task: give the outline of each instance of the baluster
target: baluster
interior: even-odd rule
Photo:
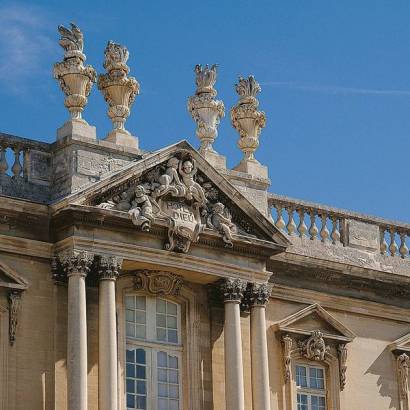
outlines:
[[[29,148],[25,148],[23,152],[23,175],[26,181],[27,179],[28,181],[30,166],[30,150]]]
[[[277,211],[277,219],[275,223],[275,225],[279,230],[283,231],[285,227],[285,222],[282,216],[282,212],[283,208],[281,205],[275,204],[277,205],[274,205]]]
[[[395,256],[396,253],[398,249],[398,247],[395,241],[395,231],[394,227],[390,227],[389,231],[390,235],[390,242],[389,249],[391,256]]]
[[[19,177],[22,171],[22,167],[20,163],[20,149],[18,146],[14,146],[13,149],[15,157],[14,163],[11,169],[14,177]]]
[[[319,216],[321,216],[321,225],[322,223],[320,234],[321,240],[324,244],[326,242],[329,236],[329,231],[327,227],[327,215],[324,213],[323,213]]]
[[[0,175],[5,175],[8,169],[8,165],[6,157],[6,152],[7,148],[6,146],[2,146],[1,149],[0,162]]]
[[[385,255],[388,247],[388,245],[385,238],[385,228],[380,227],[380,253],[383,255]]]
[[[305,236],[306,236],[307,228],[307,227],[304,221],[305,217],[305,212],[303,208],[299,208],[297,211],[297,212],[299,216],[299,222],[298,229],[299,235],[301,238]]]
[[[332,242],[334,245],[338,244],[340,241],[341,236],[340,232],[338,228],[338,219],[337,217],[332,215],[331,217],[332,225],[332,230],[331,234]]]
[[[310,238],[312,240],[316,240],[319,231],[317,226],[316,223],[315,216],[316,218],[315,212],[316,211],[312,210],[310,212],[310,220],[311,222],[309,230]]]
[[[288,217],[288,223],[286,226],[287,230],[289,235],[295,235],[296,230],[297,228],[295,223],[293,213],[294,215],[294,210],[292,207],[288,207],[287,209]]]
[[[408,254],[409,250],[406,244],[406,233],[402,231],[399,235],[400,235],[401,244],[400,245],[399,252],[402,258],[405,258]]]

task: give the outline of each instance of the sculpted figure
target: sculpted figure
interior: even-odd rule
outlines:
[[[167,164],[167,168],[165,174],[161,175],[158,179],[159,186],[154,190],[153,195],[155,198],[159,196],[163,196],[169,192],[176,196],[180,196],[184,195],[185,190],[180,180],[178,173],[178,169],[179,159],[173,157],[168,160]]]
[[[232,233],[236,233],[236,226],[231,220],[231,216],[228,210],[222,203],[218,202],[213,206],[212,210],[207,219],[207,226],[212,229],[219,231],[223,236],[223,240],[227,246],[231,247],[233,246],[232,239]]]
[[[189,200],[195,199],[200,205],[204,205],[207,201],[204,192],[202,188],[194,179],[194,177],[197,171],[196,165],[194,160],[179,161],[179,172],[182,178],[182,180],[187,189],[186,198]]]
[[[151,221],[153,218],[153,208],[149,197],[146,195],[144,187],[141,185],[135,186],[134,197],[131,208],[129,211],[132,221],[136,226],[140,226],[142,230],[150,230]]]
[[[130,210],[131,206],[128,196],[127,192],[123,191],[118,197],[117,195],[118,200],[118,204],[116,205],[115,209],[122,211],[126,211]]]

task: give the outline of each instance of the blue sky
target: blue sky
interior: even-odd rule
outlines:
[[[261,84],[260,106],[267,114],[267,125],[261,136],[261,145],[255,156],[269,167],[273,192],[398,220],[409,221],[410,77],[410,2],[402,0],[388,1],[375,0],[315,1],[188,1],[78,1],[0,2],[0,54],[1,131],[49,142],[55,140],[55,131],[67,118],[62,93],[51,74],[53,63],[62,59],[63,51],[58,45],[57,25],[74,21],[84,31],[87,62],[102,72],[103,52],[107,41],[112,40],[126,45],[130,52],[131,73],[141,83],[141,92],[134,105],[126,127],[140,138],[141,147],[150,151],[184,138],[196,146],[195,126],[186,109],[186,100],[194,91],[193,67],[197,63],[219,63],[218,97],[224,101],[227,115],[221,122],[215,148],[227,157],[230,168],[239,162],[241,154],[236,145],[238,135],[230,124],[229,110],[238,100],[233,87],[239,75],[253,74]],[[110,129],[105,102],[94,85],[84,117],[91,124],[96,125],[99,138],[103,138]]]

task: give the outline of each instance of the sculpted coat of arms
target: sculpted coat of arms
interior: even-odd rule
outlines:
[[[183,151],[170,158],[164,165],[160,165],[144,174],[139,181],[129,186],[126,190],[99,204],[97,207],[128,212],[133,223],[143,231],[150,231],[152,222],[158,219],[167,221],[168,227],[168,239],[164,249],[187,253],[191,243],[198,241],[200,233],[207,227],[220,233],[226,247],[233,247],[232,234],[237,232],[237,226],[233,223],[230,211],[223,203],[217,201],[217,190],[211,182],[201,180],[198,176],[196,162],[188,152]]]

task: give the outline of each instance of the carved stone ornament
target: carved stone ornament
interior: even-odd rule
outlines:
[[[400,395],[401,398],[406,399],[408,396],[408,374],[410,358],[409,357],[406,353],[403,353],[396,357],[398,379]]]
[[[9,339],[10,345],[14,345],[16,338],[16,334],[18,323],[18,316],[20,308],[21,300],[21,291],[12,290],[9,294],[8,298],[9,304]]]
[[[339,360],[339,365],[340,385],[340,390],[344,390],[346,383],[346,376],[347,364],[346,366],[347,358],[347,348],[345,344],[339,344],[337,348]]]
[[[61,266],[63,268],[64,272],[67,277],[74,275],[86,276],[89,272],[94,258],[94,254],[86,251],[68,250],[58,254],[57,258],[58,262]]]
[[[289,335],[285,335],[282,339],[283,346],[284,362],[284,375],[285,383],[289,382],[291,378],[291,356],[293,340]]]
[[[162,271],[156,271],[143,270],[135,272],[134,282],[134,286],[135,290],[143,290],[153,295],[167,295],[178,296],[180,292],[183,282],[182,278],[170,272]]]
[[[243,297],[247,287],[247,282],[241,279],[237,279],[227,278],[222,281],[221,286],[221,290],[224,302],[235,302],[240,303]]]
[[[98,275],[100,280],[116,280],[119,275],[119,271],[122,265],[123,259],[115,256],[109,256],[103,255],[98,258]]]
[[[199,151],[203,153],[207,151],[215,152],[212,145],[218,134],[217,130],[220,120],[225,114],[225,108],[223,102],[214,98],[217,93],[214,87],[217,75],[217,66],[215,65],[202,67],[201,65],[195,65],[196,84],[197,88],[194,96],[189,97],[187,107],[189,112],[197,125],[196,134],[200,140],[201,144]]]
[[[143,231],[149,231],[153,221],[164,222],[168,225],[168,239],[164,249],[187,253],[191,243],[198,241],[200,233],[207,227],[221,234],[226,246],[232,247],[232,233],[236,232],[236,225],[232,222],[231,214],[227,207],[218,201],[218,192],[211,182],[198,177],[196,162],[188,152],[181,151],[164,163],[148,171],[137,181],[133,183],[125,190],[101,202],[97,206],[106,209],[112,209],[127,212],[133,223]]]
[[[322,334],[320,330],[316,330],[312,332],[310,337],[304,341],[300,343],[301,352],[304,357],[310,360],[319,361],[324,361],[326,356],[330,351],[330,347],[326,345]]]
[[[105,56],[105,60],[103,66],[107,70],[107,74],[98,75],[98,88],[102,93],[109,106],[108,115],[113,124],[113,132],[120,132],[128,135],[130,134],[125,128],[125,122],[130,113],[130,109],[137,95],[139,94],[140,86],[136,79],[128,76],[129,70],[127,63],[129,57],[129,53],[126,47],[116,43],[109,41],[104,52]]]
[[[244,154],[244,160],[256,161],[254,157],[254,153],[259,145],[259,136],[262,128],[265,127],[266,121],[266,117],[264,112],[258,111],[258,107],[259,103],[256,97],[257,93],[261,91],[260,85],[253,76],[249,76],[246,80],[240,76],[238,84],[236,84],[236,90],[240,98],[238,102],[231,110],[231,119],[233,127],[239,132],[240,138],[237,144]]]
[[[96,79],[96,72],[91,65],[84,66],[84,62],[87,58],[83,52],[83,33],[75,24],[71,23],[71,30],[62,26],[57,26],[61,37],[59,43],[64,50],[64,61],[54,64],[54,78],[58,80],[62,90],[66,96],[65,101],[65,107],[69,110],[72,120],[79,121],[85,123],[82,119],[82,112],[88,100],[87,99],[90,93],[92,86]]]
[[[250,285],[249,292],[249,302],[250,306],[266,306],[267,303],[269,299],[271,292],[271,290],[269,286],[265,283],[260,284],[254,283]]]

